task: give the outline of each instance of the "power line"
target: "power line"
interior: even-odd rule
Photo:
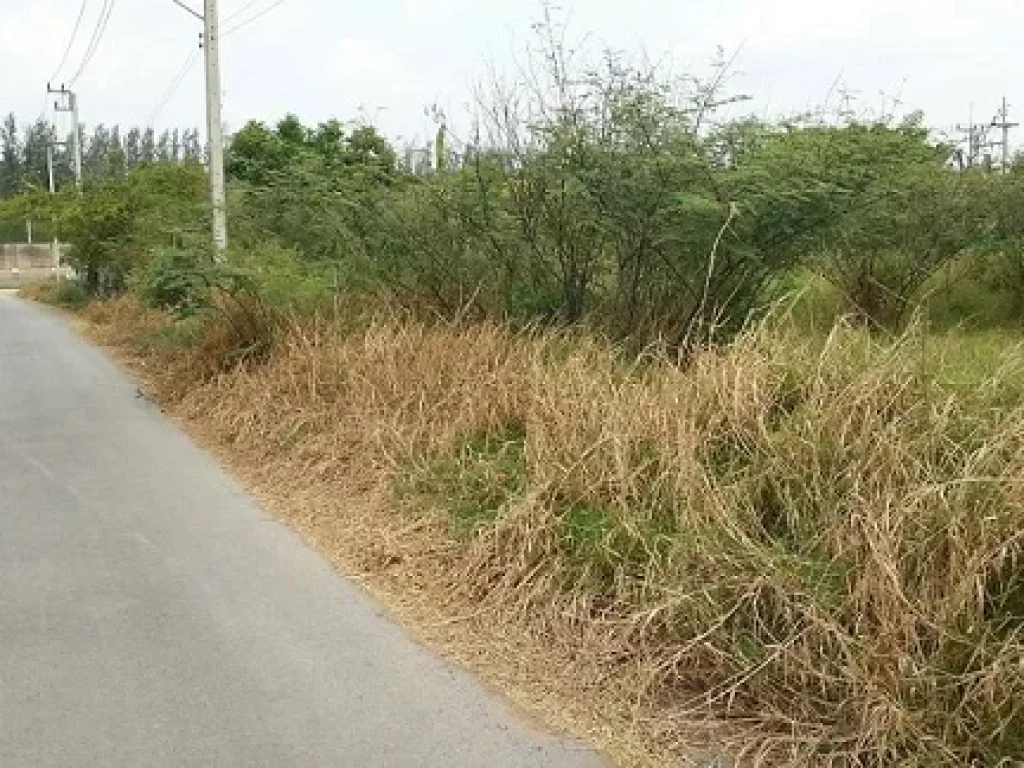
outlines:
[[[73,85],[83,73],[98,49],[101,42],[111,15],[116,4],[116,0],[104,0],[104,4],[101,8],[96,27],[81,64],[70,82]]]
[[[193,16],[201,21],[204,19],[203,15],[191,8],[191,7],[181,0],[172,0],[173,3]]]
[[[287,0],[277,0],[254,15],[228,28],[221,36],[222,38],[227,36],[255,21],[267,14],[282,4]]]
[[[116,4],[117,0],[104,0],[104,4],[101,8],[97,23],[85,53],[81,64],[73,77],[69,81],[68,85],[74,85],[83,73],[95,54],[101,42],[111,15]]]
[[[261,0],[250,0],[242,6],[227,16],[224,20],[225,24],[229,23],[259,2]]]
[[[82,0],[81,6],[70,37],[61,59],[48,82],[54,82],[66,63],[78,34],[86,9],[88,5],[88,0]]]
[[[167,105],[171,100],[183,83],[189,71],[198,59],[199,54],[199,50],[195,49],[190,54],[164,94],[161,99],[151,112],[146,125],[152,125],[159,114]]]

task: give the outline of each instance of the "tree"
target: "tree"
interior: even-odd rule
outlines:
[[[143,161],[142,138],[142,131],[138,126],[134,126],[127,131],[124,137],[123,144],[123,150],[124,162],[128,167],[132,167]]]
[[[172,150],[172,141],[170,131],[166,130],[161,133],[159,138],[156,143],[155,158],[158,162],[172,162],[176,159]]]
[[[154,163],[157,159],[157,150],[156,146],[155,133],[153,127],[147,127],[142,134],[140,145],[139,160],[140,163]]]
[[[181,159],[186,160],[202,160],[204,156],[203,148],[199,138],[199,134],[197,129],[184,132],[182,139],[182,152]]]
[[[22,148],[19,136],[19,131],[14,113],[7,115],[0,127],[0,198],[9,197],[17,193],[22,170]]]
[[[964,194],[963,178],[944,168],[947,149],[931,142],[917,115],[897,124],[791,125],[767,137],[739,168],[751,167],[764,178],[754,180],[778,202],[769,208],[758,202],[761,247],[794,250],[803,255],[846,296],[853,312],[874,325],[888,327],[900,324],[913,304],[913,297],[932,274],[967,245],[979,222],[971,220],[969,195]]]
[[[977,205],[975,175],[955,173],[938,167],[911,168],[895,184],[877,184],[864,194],[861,205],[842,218],[822,256],[823,273],[844,291],[857,314],[874,325],[886,328],[898,327],[913,309],[923,286],[941,267],[978,242],[990,215]]]
[[[27,127],[22,147],[22,169],[20,179],[22,187],[40,188],[45,189],[48,185],[47,147],[53,143],[56,138],[52,125],[41,119]],[[55,151],[54,167],[57,178],[62,181],[73,175],[69,151]]]
[[[89,178],[98,178],[109,175],[111,171],[110,162],[111,149],[110,138],[110,132],[104,125],[100,124],[94,128],[91,137],[83,148],[83,173]]]

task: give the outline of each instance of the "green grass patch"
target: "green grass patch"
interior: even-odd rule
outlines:
[[[653,514],[634,510],[625,513],[606,503],[583,499],[571,501],[557,500],[551,502],[558,511],[560,541],[575,571],[587,577],[593,589],[599,593],[609,590],[619,578],[637,579],[642,578],[647,569],[663,562],[672,548],[678,530],[674,514],[668,509],[656,509]]]
[[[430,500],[447,511],[453,533],[460,538],[469,538],[482,527],[494,522],[510,501],[525,490],[527,470],[525,448],[526,430],[521,422],[511,421],[494,428],[466,436],[457,442],[451,450],[414,461],[396,485],[396,492],[403,497],[416,496]]]

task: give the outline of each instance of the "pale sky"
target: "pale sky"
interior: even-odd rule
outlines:
[[[718,47],[740,51],[734,87],[756,98],[743,109],[763,115],[798,112],[838,97],[833,86],[839,79],[857,96],[859,109],[876,112],[897,96],[906,110],[923,109],[931,126],[941,130],[967,120],[972,102],[976,119],[990,120],[1004,94],[1024,119],[1024,0],[565,0],[575,38],[587,37],[591,46],[646,52],[648,59],[669,61],[676,72],[703,67]],[[540,0],[283,0],[278,7],[223,39],[224,122],[235,129],[251,118],[273,120],[290,111],[309,121],[367,116],[391,136],[427,135],[424,107],[435,102],[457,116],[489,62],[505,68],[530,39],[530,22],[540,16]],[[168,0],[117,0],[98,50],[77,84],[83,123],[146,124],[197,43],[200,23]],[[44,106],[44,89],[68,41],[82,0],[0,0],[0,111],[31,121]],[[172,98],[155,117],[156,126],[202,127],[204,113],[202,67],[196,60]],[[87,0],[85,16],[69,60],[54,82],[68,79],[80,65],[103,0]],[[276,3],[272,0],[220,0],[224,30]],[[248,4],[250,8],[233,20],[231,15]]]

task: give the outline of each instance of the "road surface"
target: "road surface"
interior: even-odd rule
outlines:
[[[580,746],[542,733],[469,677],[410,641],[361,590],[342,578],[286,528],[270,519],[216,464],[170,424],[101,353],[70,333],[58,317],[7,295],[0,295],[0,767],[306,766],[490,768],[590,768],[604,763]]]

